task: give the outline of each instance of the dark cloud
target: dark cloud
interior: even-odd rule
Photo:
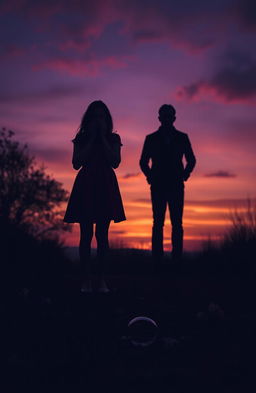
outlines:
[[[133,35],[136,41],[158,41],[162,39],[163,38],[163,34],[162,36],[161,32],[154,30],[146,29],[144,30],[139,30],[135,31],[134,35]]]
[[[240,23],[240,27],[248,31],[256,31],[256,4],[255,0],[239,0],[236,5],[235,14],[237,18]]]
[[[120,178],[125,179],[133,178],[141,176],[141,173],[139,172],[137,173],[127,173]]]
[[[0,5],[0,15],[4,21],[11,17],[12,25],[19,26],[9,34],[9,26],[2,23],[3,37],[3,44],[6,48],[2,53],[2,58],[8,58],[15,53],[20,54],[28,52],[31,60],[30,65],[34,70],[51,69],[71,74],[83,74],[93,75],[97,74],[100,67],[104,66],[117,68],[124,60],[115,58],[109,54],[102,59],[99,53],[90,50],[93,42],[100,37],[107,25],[112,23],[113,17],[111,12],[112,4],[110,0],[90,2],[82,0],[73,1],[65,0],[58,1],[40,0],[36,1],[30,0],[9,0],[8,4]],[[31,41],[36,42],[38,46],[31,48]],[[11,48],[15,44],[15,51]]]
[[[224,199],[204,200],[189,200],[187,201],[185,206],[190,207],[196,207],[200,206],[207,207],[228,208],[239,207],[246,207],[248,204],[248,199],[239,199],[236,198],[232,199]],[[251,202],[254,203],[256,202],[256,198],[252,198]]]
[[[256,97],[256,59],[251,54],[243,52],[230,52],[223,60],[225,64],[219,64],[219,66],[215,73],[207,80],[200,80],[183,87],[177,91],[178,98],[193,99],[199,99],[204,96],[211,96],[216,99],[228,102],[243,101],[248,101]]]
[[[27,54],[28,50],[23,47],[13,44],[7,44],[2,47],[0,53],[0,58],[1,60],[14,59],[22,56]]]
[[[61,0],[53,2],[49,0],[10,0],[0,4],[0,14],[13,19],[12,25],[18,26],[16,33],[8,34],[9,26],[3,26],[3,45],[7,48],[2,56],[20,56],[29,52],[29,56],[34,58],[29,64],[35,70],[47,69],[74,75],[84,75],[95,76],[105,68],[116,69],[126,66],[126,56],[131,56],[133,52],[133,43],[152,42],[162,42],[193,52],[199,52],[229,39],[237,28],[251,30],[255,29],[255,6],[254,1],[248,0],[217,0],[210,2],[203,0],[198,0],[194,2],[190,0],[144,0],[140,1],[134,0],[127,1],[99,0],[92,2],[81,0],[72,1],[66,0]],[[198,81],[182,88],[178,95],[189,98],[195,98],[203,92],[211,90],[228,101],[232,101],[239,91],[240,98],[244,99],[255,95],[255,81],[251,85],[248,81],[254,78],[255,68],[255,61],[245,70],[237,69],[236,65],[220,69],[208,80]],[[112,35],[108,35],[110,26],[119,24],[119,31]],[[107,48],[107,52],[102,58],[103,48]],[[32,42],[37,44],[33,48]]]
[[[240,207],[246,207],[248,202],[249,201],[245,198],[239,198],[241,199],[235,198],[231,198],[227,199],[221,199],[199,200],[187,200],[185,204],[185,208],[196,207],[200,206],[207,207],[227,208]],[[138,202],[147,204],[151,204],[151,200],[148,198],[138,198],[133,200],[133,202]],[[252,198],[252,203],[256,202],[256,198]]]
[[[110,233],[112,234],[119,235],[123,235],[127,233],[127,231],[123,230],[114,230],[110,229]]]
[[[106,68],[117,69],[122,68],[126,66],[126,60],[119,56],[109,56],[102,59],[95,58],[91,58],[86,60],[82,59],[71,58],[67,56],[65,57],[56,57],[53,59],[47,60],[35,65],[33,68],[34,70],[49,69],[55,70],[63,73],[67,73],[73,75],[83,75],[94,76],[98,75],[101,70]]]
[[[147,204],[151,202],[152,201],[148,198],[136,198],[138,199],[134,199],[133,202],[139,202]]]
[[[35,156],[36,161],[40,161],[41,160],[46,161],[50,163],[61,163],[65,162],[70,161],[70,151],[65,150],[51,147],[46,147],[42,148],[38,147],[30,147],[31,152],[33,156]]]
[[[99,39],[106,32],[106,28],[114,23],[121,23],[120,36],[129,36],[134,42],[157,41],[168,42],[175,46],[195,51],[205,49],[223,40],[232,23],[237,22],[237,12],[232,11],[235,7],[238,11],[241,7],[245,18],[248,13],[247,8],[238,1],[238,5],[234,7],[232,0],[206,2],[205,0],[198,0],[194,2],[190,0],[176,0],[172,1],[166,0],[143,0],[139,2],[135,0],[125,1],[105,0],[89,1],[79,0],[73,1],[65,0],[53,2],[49,0],[10,0],[0,7],[0,13],[10,15],[14,14],[16,18],[24,23],[23,31],[29,27],[36,33],[44,33],[46,42],[41,42],[40,36],[40,53],[44,52],[50,60],[57,55],[61,58],[61,54],[66,53],[74,58],[75,54],[81,55],[93,46],[95,40]],[[14,42],[19,42],[19,35]]]
[[[205,49],[213,45],[219,38],[219,31],[224,30],[227,25],[224,17],[229,7],[229,1],[219,2],[221,1],[209,2],[199,0],[193,3],[189,0],[171,1],[167,0],[163,0],[156,2],[155,0],[139,1],[132,0],[128,2],[123,1],[119,7],[121,17],[126,28],[126,32],[132,36],[136,42],[155,41],[170,42],[172,45],[195,51]]]
[[[0,93],[0,103],[13,102],[33,102],[55,100],[64,99],[70,97],[76,96],[85,93],[84,87],[80,85],[73,85],[71,86],[56,85],[44,90],[33,91],[21,92],[17,92],[17,91],[13,93],[5,92]]]
[[[227,171],[221,170],[217,170],[219,171],[209,173],[204,175],[206,176],[204,177],[210,177],[227,178],[231,178],[236,177],[236,174],[231,173]]]

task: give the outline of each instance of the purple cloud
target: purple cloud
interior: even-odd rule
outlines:
[[[231,173],[227,171],[221,170],[217,170],[219,171],[209,173],[204,175],[206,176],[204,177],[210,177],[227,178],[233,178],[237,176],[236,174]]]
[[[139,202],[147,204],[147,203],[151,203],[151,199],[149,198],[137,198],[132,201],[134,202]]]
[[[27,102],[31,103],[38,102],[53,100],[58,100],[67,98],[79,95],[84,93],[84,89],[81,85],[77,85],[73,84],[72,86],[64,85],[54,85],[46,89],[42,90],[24,92],[20,92],[6,93],[4,92],[0,93],[0,103],[13,102]]]
[[[0,53],[0,56],[1,60],[13,59],[27,54],[28,51],[27,48],[22,47],[15,44],[6,44],[2,49]]]
[[[49,163],[61,163],[66,162],[71,159],[70,158],[70,152],[66,150],[52,147],[43,147],[41,148],[36,146],[31,148],[31,150],[37,161],[43,160]]]
[[[141,176],[141,173],[139,172],[137,173],[127,173],[120,178],[125,179],[135,178]]]
[[[86,60],[82,59],[77,59],[65,56],[62,57],[58,57],[44,61],[33,66],[33,71],[38,71],[44,69],[48,69],[58,71],[65,74],[66,73],[72,75],[80,75],[97,76],[102,70],[106,68],[115,69],[126,67],[126,59],[114,56],[109,56],[102,59],[92,58]]]
[[[240,24],[240,28],[244,30],[251,31],[256,31],[256,5],[255,0],[238,0],[235,9],[235,15],[237,19]]]
[[[218,70],[207,80],[200,80],[178,89],[176,98],[194,100],[199,100],[203,97],[208,96],[216,100],[224,101],[228,103],[232,102],[249,101],[252,99],[256,98],[256,59],[248,53],[234,52],[228,55],[224,60],[224,64],[219,66]]]
[[[223,40],[232,23],[237,23],[237,14],[229,0],[223,1],[207,2],[200,0],[192,3],[188,0],[173,1],[165,0],[151,0],[138,2],[134,0],[127,1],[101,0],[90,2],[79,0],[74,2],[67,0],[59,2],[53,2],[49,0],[10,0],[0,7],[0,14],[5,15],[15,15],[15,19],[24,24],[23,32],[29,29],[33,32],[40,35],[40,45],[39,52],[47,57],[46,64],[59,68],[58,62],[63,62],[62,55],[66,54],[78,63],[81,58],[74,58],[74,54],[85,54],[105,32],[107,27],[114,23],[120,23],[120,36],[126,36],[132,41],[137,43],[154,41],[161,42],[167,42],[174,46],[191,51],[200,51],[208,48]],[[242,8],[247,16],[247,9],[239,0],[235,9]],[[131,50],[131,46],[126,46],[127,50]],[[66,69],[70,70],[70,66],[66,65]],[[81,66],[75,64],[76,69]],[[42,34],[46,39],[42,40]],[[15,42],[20,40],[18,36]]]

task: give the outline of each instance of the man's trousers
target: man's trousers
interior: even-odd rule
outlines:
[[[182,183],[177,185],[168,187],[161,185],[151,185],[151,195],[153,215],[152,242],[152,256],[157,259],[161,259],[163,256],[163,231],[166,208],[168,204],[172,229],[172,255],[173,259],[178,259],[182,257],[183,243],[183,230],[182,221],[184,201],[184,184]]]

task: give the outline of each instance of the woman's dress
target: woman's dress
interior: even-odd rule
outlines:
[[[102,143],[95,143],[92,151],[90,155],[90,161],[80,169],[76,176],[67,206],[63,221],[69,223],[90,221],[95,222],[103,220],[112,220],[118,222],[126,220],[125,214],[117,180],[115,173],[113,169],[105,157]],[[117,133],[112,133],[109,138],[109,144],[116,143],[122,145],[120,137]],[[78,143],[75,138],[72,142]]]

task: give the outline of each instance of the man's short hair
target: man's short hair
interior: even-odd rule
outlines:
[[[161,114],[167,111],[170,112],[168,111],[172,112],[173,116],[177,115],[176,114],[176,111],[174,107],[172,105],[168,104],[165,104],[160,107],[158,112],[161,117]]]

